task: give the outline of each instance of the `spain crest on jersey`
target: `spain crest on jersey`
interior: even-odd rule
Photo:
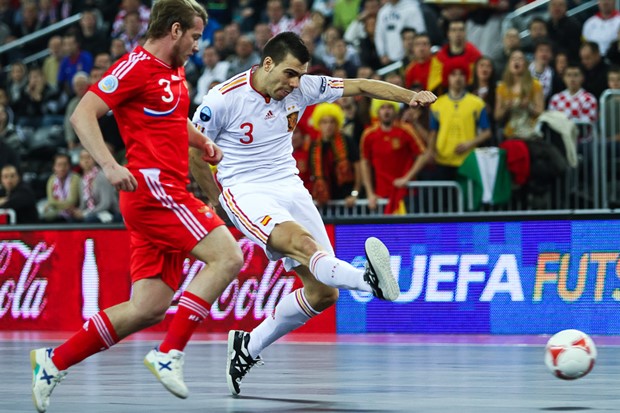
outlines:
[[[294,112],[287,115],[288,125],[288,132],[292,132],[295,128],[297,124],[299,112]]]

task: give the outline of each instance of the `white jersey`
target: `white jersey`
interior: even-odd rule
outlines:
[[[292,155],[292,132],[307,107],[320,102],[333,102],[342,96],[344,83],[342,79],[323,76],[303,75],[300,79],[300,85],[281,101],[266,98],[251,86],[251,69],[233,77],[210,90],[194,114],[193,122],[199,130],[214,141],[223,151],[224,157],[218,165],[217,178],[220,184],[224,187],[245,183],[277,181],[298,174],[295,161]]]

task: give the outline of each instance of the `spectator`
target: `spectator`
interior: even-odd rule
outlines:
[[[606,106],[605,104],[606,113],[601,113],[601,120],[605,122],[605,125],[601,124],[605,131],[607,131],[607,136],[603,136],[609,142],[607,151],[608,155],[620,155],[620,117],[618,116],[617,109],[620,105],[620,96],[616,94],[609,97]],[[620,66],[611,66],[608,72],[608,89],[618,92],[620,91]],[[613,162],[618,162],[617,156],[612,159],[608,159],[608,166]],[[615,149],[611,149],[611,145],[615,145]]]
[[[586,42],[581,46],[580,51],[581,64],[584,72],[585,80],[583,86],[585,90],[593,94],[598,100],[602,93],[607,87],[607,76],[608,66],[602,59],[599,49],[598,44],[593,42]]]
[[[364,2],[362,11],[358,13],[356,18],[350,23],[344,32],[343,37],[347,43],[351,44],[359,49],[361,46],[360,40],[368,37],[368,32],[365,26],[365,22],[367,18],[372,17],[374,21],[373,24],[373,34],[370,39],[370,41],[374,46],[374,27],[376,24],[376,19],[380,6],[379,0],[366,0]]]
[[[616,65],[620,65],[620,29],[617,34],[617,38],[611,43],[606,56],[610,64]]]
[[[574,121],[584,122],[594,124],[598,118],[598,107],[596,97],[582,88],[584,78],[581,67],[575,64],[569,64],[564,73],[564,82],[567,88],[561,92],[554,94],[549,103],[549,110],[562,112],[570,119]]]
[[[532,77],[527,67],[527,62],[522,51],[516,49],[511,54],[501,82],[499,82],[496,91],[496,104],[494,114],[496,122],[504,125],[503,134],[504,139],[515,138],[529,139],[535,135],[534,127],[537,117],[544,111],[544,100],[542,87],[538,81]]]
[[[361,65],[367,66],[377,71],[381,66],[381,61],[378,54],[374,41],[376,29],[376,15],[368,15],[363,22],[364,37],[359,40],[358,51]]]
[[[436,56],[432,54],[430,37],[424,33],[420,33],[415,36],[413,43],[414,54],[412,62],[405,68],[405,87],[425,90],[429,90],[435,92],[441,86],[442,70],[442,65]]]
[[[489,57],[483,56],[475,63],[474,70],[473,81],[468,90],[474,95],[482,99],[485,103],[486,111],[488,116],[491,133],[494,134],[496,130],[495,123],[494,114],[496,95],[497,78],[495,69],[493,66],[493,62]]]
[[[268,0],[266,8],[266,15],[267,13],[269,27],[271,31],[272,37],[280,33],[280,32],[287,31],[291,23],[290,19],[285,15],[283,0]]]
[[[73,77],[77,72],[81,71],[89,73],[93,66],[93,57],[91,53],[87,51],[81,50],[77,35],[73,33],[68,33],[63,36],[62,43],[63,51],[65,56],[62,60],[60,66],[58,80],[58,88],[69,96],[72,96],[72,81]]]
[[[138,45],[139,45],[141,40],[145,33],[142,28],[140,20],[140,16],[137,11],[133,11],[125,14],[124,19],[124,23],[122,29],[117,37],[123,41],[125,45],[125,49],[130,52]]]
[[[116,62],[116,60],[117,60],[128,52],[126,48],[126,46],[123,40],[116,38],[117,39],[112,39],[110,45],[110,55],[112,62]]]
[[[45,126],[63,123],[59,119],[59,113],[61,109],[61,102],[57,90],[47,84],[40,68],[32,68],[28,75],[28,83],[25,91],[17,102],[13,105],[15,113],[17,126],[22,127],[27,127],[35,129]]]
[[[435,102],[431,108],[429,147],[430,156],[434,157],[435,165],[432,171],[424,172],[428,178],[434,180],[456,180],[458,169],[473,150],[492,137],[485,101],[467,91],[468,66],[449,66],[444,69],[448,91]]]
[[[303,132],[299,128],[295,128],[292,135],[293,157],[295,160],[299,176],[307,190],[311,193],[312,189],[312,184],[309,165],[309,154],[308,145],[306,143]]]
[[[404,55],[402,59],[401,59],[403,71],[404,76],[404,69],[413,61],[414,57],[414,40],[416,36],[416,32],[414,29],[405,27],[401,32],[401,39]]]
[[[546,21],[539,17],[535,17],[530,20],[530,22],[528,26],[529,30],[529,36],[521,42],[521,48],[524,52],[528,60],[533,60],[536,46],[539,42],[543,41],[548,42],[551,46],[551,44],[548,40],[548,35]]]
[[[34,33],[43,28],[44,28],[43,22],[39,21],[38,10],[38,5],[36,1],[32,0],[28,0],[21,2],[21,20],[13,26],[12,35],[16,38],[20,38]],[[19,51],[19,57],[24,58],[30,56],[46,48],[48,37],[42,36],[22,45]]]
[[[362,136],[360,145],[362,177],[368,200],[368,207],[372,210],[376,210],[378,198],[390,198],[390,206],[386,212],[391,213],[400,209],[402,200],[406,194],[406,190],[402,189],[408,182],[416,177],[429,159],[423,143],[414,133],[410,127],[399,125],[396,120],[399,109],[398,103],[380,100],[372,100],[372,116],[378,118],[378,122],[366,128]]]
[[[35,223],[38,222],[38,215],[35,196],[33,192],[27,184],[23,182],[16,166],[8,164],[3,167],[0,171],[0,181],[2,188],[0,188],[0,208],[13,209],[16,214],[16,223],[21,224]]]
[[[79,207],[71,210],[71,216],[74,220],[95,223],[107,223],[120,220],[120,216],[118,204],[118,195],[116,191],[106,178],[103,172],[96,164],[90,153],[84,149],[80,153],[79,161],[82,172],[80,202]]]
[[[452,20],[447,23],[447,31],[448,44],[444,45],[437,53],[437,57],[444,67],[448,66],[453,67],[458,66],[463,67],[467,65],[469,77],[467,80],[468,84],[473,80],[473,67],[475,63],[482,55],[476,47],[466,39],[465,22],[462,20]]]
[[[314,39],[310,33],[305,29],[301,36],[300,36],[302,40],[308,49],[311,57],[308,67],[323,70],[326,74],[328,71],[327,66],[325,62],[322,58],[317,55],[315,48],[315,43]],[[306,28],[310,27],[310,25],[307,25]]]
[[[213,36],[213,41],[212,45],[217,51],[219,55],[222,60],[227,60],[230,56],[234,55],[234,47],[229,48],[226,41],[226,34],[224,29],[219,29],[214,31]]]
[[[205,48],[202,54],[203,71],[197,82],[196,93],[194,99],[194,103],[198,105],[202,102],[202,99],[206,94],[214,82],[218,83],[228,79],[228,74],[230,66],[230,62],[221,60],[216,49],[212,46],[210,46]]]
[[[79,140],[70,122],[70,118],[78,104],[87,91],[91,83],[88,73],[83,72],[79,72],[73,77],[72,84],[73,93],[74,97],[68,102],[64,118],[64,135],[67,148],[71,151],[75,150],[79,145]]]
[[[313,184],[312,193],[313,198],[318,205],[323,206],[330,200],[345,200],[347,206],[354,206],[361,187],[361,177],[359,167],[359,151],[352,138],[341,133],[341,129],[344,124],[345,115],[342,109],[336,103],[323,103],[316,106],[312,114],[312,124],[318,131],[319,138],[313,141],[309,149],[309,168]]]
[[[548,40],[542,39],[537,42],[534,47],[534,59],[529,65],[528,69],[533,78],[538,80],[543,88],[543,94],[545,101],[548,102],[552,94],[557,93],[563,89],[563,84],[551,65],[553,58],[552,45]]]
[[[333,71],[339,69],[344,70],[345,74],[344,78],[354,78],[359,65],[354,62],[359,59],[354,59],[347,55],[347,43],[342,39],[336,39],[333,44],[331,51],[332,57],[329,61],[328,68]]]
[[[42,68],[45,79],[48,85],[54,88],[57,88],[58,82],[58,75],[60,67],[60,63],[63,57],[62,48],[62,40],[61,36],[52,36],[48,42],[48,47],[49,55],[44,60]]]
[[[429,111],[427,107],[414,107],[406,106],[401,109],[400,120],[403,125],[409,125],[414,131],[415,135],[419,137],[426,147],[428,147],[429,139],[429,124],[428,120],[429,116]]]
[[[555,72],[561,80],[565,69],[568,65],[569,61],[569,58],[567,52],[562,51],[558,51],[555,55],[554,64],[554,68]]]
[[[520,38],[518,30],[514,28],[509,28],[504,34],[501,44],[494,51],[491,56],[492,61],[497,73],[501,75],[504,71],[510,55],[512,51],[520,49]]]
[[[27,69],[25,64],[20,61],[16,61],[11,64],[10,69],[9,75],[6,87],[9,99],[9,104],[12,105],[20,100],[22,95],[25,93],[25,90],[28,83]]]
[[[10,121],[9,116],[7,111],[8,107],[4,105],[0,104],[0,141],[1,141],[19,156],[23,155],[25,151],[22,141],[16,131],[14,125]]]
[[[599,12],[585,21],[582,32],[583,38],[588,42],[594,42],[598,44],[600,54],[605,55],[611,43],[617,39],[620,28],[620,14],[615,7],[615,0],[598,0]],[[606,80],[603,77],[603,82]]]
[[[226,47],[236,53],[236,48],[238,41],[242,34],[240,27],[238,23],[232,22],[234,23],[227,24],[224,28]]]
[[[227,79],[235,74],[245,71],[251,68],[252,66],[260,64],[260,56],[254,49],[252,40],[247,35],[243,35],[238,38],[235,50],[236,54],[232,56],[229,60],[230,65],[229,66]]]
[[[112,58],[109,52],[101,52],[96,55],[95,54],[94,60],[93,67],[96,67],[101,68],[107,70],[112,64]]]
[[[107,34],[99,26],[99,21],[98,10],[83,10],[79,23],[78,40],[83,50],[87,51],[94,56],[102,52],[106,52],[109,48],[109,40]]]
[[[359,114],[357,102],[354,97],[342,97],[335,103],[339,104],[343,111],[345,116],[343,125],[340,130],[342,134],[351,138],[356,148],[359,148],[361,137],[364,130],[364,125]]]
[[[260,53],[262,53],[264,47],[267,42],[272,36],[271,31],[269,27],[266,23],[259,23],[254,26],[253,32],[255,45],[256,50]]]
[[[129,13],[138,12],[141,28],[143,33],[146,33],[148,26],[150,14],[150,9],[145,5],[141,3],[141,0],[122,0],[120,8],[114,19],[112,26],[112,37],[118,37],[123,30],[125,16]]]
[[[289,14],[291,18],[287,31],[291,31],[299,35],[301,34],[303,28],[311,19],[311,15],[308,10],[308,4],[306,0],[291,0],[289,6]]]
[[[547,28],[548,36],[558,50],[564,50],[571,61],[577,61],[579,57],[579,46],[581,43],[581,23],[577,19],[566,14],[567,8],[566,0],[550,0],[548,7],[549,19],[547,22]]]
[[[71,211],[77,207],[79,202],[80,188],[80,179],[79,175],[71,171],[71,163],[69,155],[64,153],[58,153],[54,156],[53,167],[53,173],[49,178],[46,186],[47,200],[44,207],[42,217],[46,222],[66,222],[72,220]]]
[[[426,26],[420,5],[417,1],[409,0],[387,0],[378,11],[374,42],[382,65],[386,65],[390,63],[400,61],[404,56],[404,52],[401,39],[401,31],[406,27],[412,28],[418,33],[426,32]]]

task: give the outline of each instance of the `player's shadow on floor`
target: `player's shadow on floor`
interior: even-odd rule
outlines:
[[[286,409],[286,412],[297,412],[295,411],[304,412],[340,412],[344,413],[348,412],[371,413],[385,413],[385,410],[367,409],[361,409],[358,407],[353,407],[349,408],[342,406],[338,406],[341,402],[313,400],[286,398],[260,397],[259,396],[239,396],[232,399],[235,400],[252,400],[263,401],[280,402],[294,404],[303,404],[304,406],[296,407],[298,408],[293,407]],[[313,407],[309,407],[309,405],[314,405]]]
[[[592,410],[592,408],[588,407],[567,406],[562,406],[564,407],[555,407],[541,408],[540,410],[545,411],[549,411],[568,412],[572,412],[581,411]]]

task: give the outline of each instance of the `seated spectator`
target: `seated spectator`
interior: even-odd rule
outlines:
[[[467,41],[466,35],[465,24],[464,20],[455,20],[447,22],[447,32],[448,44],[444,45],[437,53],[437,57],[444,67],[448,66],[452,67],[457,66],[467,66],[469,77],[466,82],[470,84],[473,79],[473,67],[475,63],[482,55],[475,45]]]
[[[28,83],[25,91],[17,102],[13,105],[16,121],[18,127],[27,127],[36,129],[45,126],[63,123],[59,120],[63,117],[58,114],[61,110],[61,102],[57,90],[46,83],[43,73],[40,68],[32,68],[28,75]]]
[[[80,202],[79,207],[71,210],[71,216],[74,220],[95,223],[100,223],[119,222],[121,219],[119,211],[118,198],[117,192],[107,179],[102,171],[96,164],[89,152],[83,149],[80,154],[79,162],[82,172]]]
[[[13,209],[16,214],[16,223],[21,224],[35,223],[38,222],[38,214],[36,206],[36,199],[34,193],[27,184],[23,182],[16,166],[8,164],[4,166],[0,171],[0,181],[1,185],[0,192],[0,208]]]
[[[312,190],[312,184],[309,165],[309,149],[303,134],[299,128],[295,128],[292,135],[293,157],[296,162],[296,166],[298,170],[298,175],[303,182],[306,188],[310,193]]]
[[[583,86],[585,90],[593,94],[598,99],[599,99],[604,90],[607,89],[607,76],[608,66],[602,59],[597,43],[591,42],[585,42],[580,48],[580,53],[581,63],[585,78]]]
[[[564,79],[567,89],[552,96],[548,108],[550,110],[563,112],[570,119],[574,121],[584,122],[594,124],[598,118],[598,107],[596,98],[593,95],[582,88],[584,77],[580,66],[573,64],[569,64],[564,73]]]
[[[194,99],[194,103],[198,105],[202,102],[203,97],[207,94],[213,82],[221,82],[228,79],[228,72],[230,64],[228,61],[222,61],[216,49],[212,46],[208,46],[203,51],[202,56],[203,70],[197,82],[196,93]]]
[[[390,200],[386,213],[392,213],[401,209],[401,203],[407,192],[404,188],[410,180],[415,179],[427,162],[429,157],[424,144],[415,134],[409,126],[397,123],[397,117],[399,110],[399,105],[395,102],[379,100],[373,100],[371,111],[373,117],[377,117],[378,121],[365,129],[361,139],[360,150],[362,178],[368,199],[368,207],[372,210],[376,210],[378,198],[386,198]]]
[[[615,94],[608,97],[605,107],[606,112],[601,114],[601,132],[608,134],[602,137],[610,141],[616,141],[616,150],[612,154],[620,155],[620,116],[618,116],[618,109],[620,106],[620,95]],[[620,92],[620,66],[614,66],[616,65],[610,67],[607,78],[608,82],[608,89],[612,90],[616,92]],[[608,154],[612,153],[609,149],[607,150]],[[612,161],[617,162],[617,158]],[[603,125],[603,121],[606,123]]]
[[[494,116],[499,125],[504,125],[503,134],[504,139],[516,138],[529,139],[536,135],[535,128],[536,119],[544,111],[544,100],[542,87],[538,81],[532,77],[527,67],[527,62],[522,51],[516,49],[511,54],[501,82],[499,82],[496,91],[496,102]]]
[[[616,40],[620,29],[620,14],[615,7],[615,0],[598,0],[598,4],[599,12],[587,19],[583,25],[582,34],[583,38],[588,42],[593,42],[597,44],[600,51],[601,55],[605,55],[611,43]]]
[[[284,7],[283,0],[268,0],[266,7],[266,13],[268,20],[268,24],[270,28],[272,36],[279,34],[280,32],[287,31],[291,23],[290,19],[286,16]]]
[[[306,0],[291,0],[289,3],[289,8],[290,22],[287,31],[292,31],[299,35],[301,34],[303,28],[307,23],[311,21],[311,15],[308,9],[308,5]]]
[[[558,51],[555,55],[554,64],[553,64],[555,72],[560,80],[563,76],[563,74],[565,69],[568,65],[569,61],[569,57],[566,51]]]
[[[345,78],[353,78],[357,71],[358,65],[356,64],[354,59],[347,55],[347,46],[346,42],[342,39],[336,39],[333,44],[331,51],[331,58],[327,62],[329,70],[333,71],[337,69],[342,69],[346,73]]]
[[[72,216],[71,211],[78,206],[80,191],[80,179],[79,175],[71,171],[71,164],[69,155],[62,153],[54,155],[53,173],[49,178],[46,185],[47,201],[44,207],[42,218],[48,222],[66,222],[72,220]]]
[[[350,137],[342,134],[341,129],[344,124],[345,115],[342,109],[336,103],[323,103],[316,106],[312,114],[312,124],[318,131],[318,138],[311,143],[309,150],[309,166],[311,178],[313,183],[312,192],[313,200],[323,207],[329,200],[345,200],[348,207],[354,205],[361,188],[361,179],[359,167],[359,152],[357,147]]]
[[[125,44],[121,39],[116,38],[111,40],[110,45],[110,57],[112,62],[116,62],[119,58],[125,55],[128,51]]]
[[[457,180],[457,170],[463,163],[466,157],[477,147],[492,137],[485,101],[467,91],[467,66],[444,67],[448,92],[438,98],[431,108],[429,147],[430,156],[435,159],[435,167],[429,171],[425,171],[425,179],[438,180]]]
[[[73,78],[72,83],[72,88],[74,97],[68,102],[64,118],[64,134],[66,145],[69,150],[75,150],[79,145],[79,140],[70,122],[70,118],[78,104],[87,91],[90,85],[90,79],[88,74],[84,72],[77,72]]]
[[[9,104],[11,105],[20,100],[21,97],[25,92],[26,87],[28,83],[28,71],[26,65],[20,61],[16,61],[11,64],[9,68],[9,76],[6,83],[6,90],[8,94]]]
[[[252,40],[247,36],[244,35],[239,37],[235,49],[235,55],[232,55],[229,59],[230,66],[228,72],[228,78],[236,74],[250,69],[252,66],[260,64],[260,56],[254,49]]]
[[[129,12],[124,16],[124,23],[121,32],[116,36],[123,41],[125,45],[125,49],[131,52],[138,45],[139,45],[142,38],[146,32],[143,29],[140,20],[140,14],[137,11]]]
[[[113,62],[110,53],[106,51],[99,53],[95,55],[94,59],[93,68],[97,67],[106,70],[111,67]]]

